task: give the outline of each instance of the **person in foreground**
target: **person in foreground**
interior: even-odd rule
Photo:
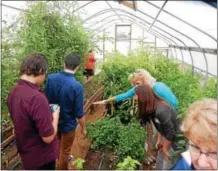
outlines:
[[[113,101],[119,102],[126,99],[131,98],[135,95],[135,90],[138,85],[147,84],[151,87],[152,87],[155,93],[160,97],[170,104],[174,109],[176,109],[178,105],[178,101],[176,97],[171,90],[167,85],[161,82],[157,82],[155,78],[151,76],[151,74],[147,71],[143,69],[138,69],[138,70],[129,76],[129,80],[130,80],[134,87],[129,90],[126,92],[116,96],[112,97],[108,99],[92,103],[95,105],[96,104],[104,104],[108,102]]]
[[[135,97],[138,102],[139,112],[139,119],[142,121],[140,122],[145,124],[152,121],[159,134],[158,139],[156,145],[159,149],[159,151],[157,157],[157,161],[161,161],[156,164],[156,169],[170,169],[173,163],[172,159],[172,155],[176,149],[175,147],[176,135],[178,133],[179,129],[179,121],[176,117],[176,112],[171,106],[171,105],[166,102],[154,93],[153,89],[149,85],[145,84],[144,85],[140,85],[136,87],[135,93]]]
[[[74,74],[78,70],[80,63],[80,55],[73,53],[69,53],[65,58],[64,70],[57,73],[52,74],[48,75],[45,89],[46,95],[48,99],[51,104],[58,104],[60,107],[60,117],[58,127],[58,133],[60,141],[60,152],[59,156],[58,169],[63,170],[68,170],[68,158],[71,154],[71,148],[74,141],[75,136],[75,132],[77,125],[77,118],[81,128],[83,134],[86,135],[85,118],[83,108],[83,96],[84,92],[82,84],[75,79]]]
[[[204,99],[195,102],[188,108],[186,116],[182,124],[181,129],[188,140],[188,146],[189,146],[187,151],[181,154],[181,158],[178,162],[171,170],[217,170],[217,100],[213,99]]]
[[[29,170],[55,170],[55,162],[58,156],[58,142],[56,136],[59,117],[59,109],[52,114],[50,110],[49,104],[45,96],[39,86],[43,83],[48,68],[48,64],[45,56],[40,53],[32,53],[24,58],[20,67],[20,78],[15,86],[11,90],[9,94],[7,99],[7,103],[8,109],[14,125],[17,149],[21,157],[24,169]]]

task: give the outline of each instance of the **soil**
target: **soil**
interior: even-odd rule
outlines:
[[[85,159],[87,154],[89,150],[91,145],[91,141],[81,133],[81,128],[78,124],[77,130],[76,128],[76,133],[74,142],[71,151],[72,156],[73,154],[73,160],[77,159],[75,158],[80,158]],[[92,122],[96,121],[96,120],[104,117],[103,112],[104,114],[105,108],[105,106],[101,106],[101,105],[97,108],[96,108],[94,112],[91,113],[93,114],[88,114],[84,117],[86,117],[86,122]],[[69,169],[73,169],[75,168],[71,165],[73,164],[69,164]]]
[[[114,152],[110,151],[94,151],[90,150],[87,155],[86,157],[86,161],[84,165],[84,169],[87,170],[114,170],[116,169],[117,157]]]
[[[98,170],[99,165],[101,160],[102,154],[102,152],[98,151],[90,151],[92,150],[88,151],[88,153],[85,159],[84,168],[86,170]]]

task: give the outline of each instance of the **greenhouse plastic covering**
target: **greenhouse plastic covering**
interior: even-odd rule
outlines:
[[[93,30],[100,35],[104,33],[107,33],[116,40],[116,36],[115,31],[120,29],[125,32],[124,26],[131,25],[131,29],[126,31],[131,33],[130,41],[117,41],[115,46],[110,42],[105,42],[104,46],[105,50],[109,51],[115,48],[124,53],[129,49],[133,49],[137,47],[137,43],[138,39],[143,39],[145,43],[153,45],[158,49],[167,49],[167,54],[169,58],[176,58],[183,62],[192,66],[194,70],[197,70],[205,74],[206,78],[212,76],[217,76],[217,3],[214,1],[146,1],[77,1],[78,7],[73,11],[72,15],[76,15],[79,13],[82,18],[84,27],[88,30]],[[2,1],[3,9],[2,7],[3,20],[6,15],[12,15],[7,9],[13,7],[16,15],[18,16],[20,12],[14,8],[25,9],[24,1],[18,2],[9,1],[11,2]],[[97,42],[102,47],[103,42]],[[6,19],[10,20],[10,16]],[[10,22],[14,22],[12,18]]]

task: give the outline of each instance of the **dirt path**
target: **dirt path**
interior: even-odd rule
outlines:
[[[86,156],[88,152],[91,145],[91,143],[88,139],[88,138],[83,136],[81,133],[81,128],[82,127],[78,126],[76,132],[76,134],[73,146],[72,145],[71,154],[73,155],[74,159],[79,157],[83,159],[85,159]],[[105,106],[99,106],[99,107],[95,109],[96,110],[91,113],[93,114],[87,114],[86,117],[86,122],[92,122],[96,121],[96,120],[104,117]],[[69,165],[69,169],[73,169],[73,166]]]

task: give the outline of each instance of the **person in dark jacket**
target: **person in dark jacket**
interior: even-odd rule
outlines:
[[[171,156],[174,150],[172,147],[174,146],[174,142],[176,138],[176,134],[179,130],[179,120],[176,119],[176,111],[172,108],[170,104],[169,104],[154,93],[153,89],[147,84],[143,84],[145,85],[140,85],[136,87],[135,98],[138,102],[139,112],[139,117],[142,121],[144,123],[149,122],[153,122],[154,125],[158,132],[158,139],[156,145],[157,146],[159,150],[157,158],[157,161],[161,161],[162,162],[157,162],[156,167],[156,169],[170,169],[173,163],[172,162],[172,156]]]

